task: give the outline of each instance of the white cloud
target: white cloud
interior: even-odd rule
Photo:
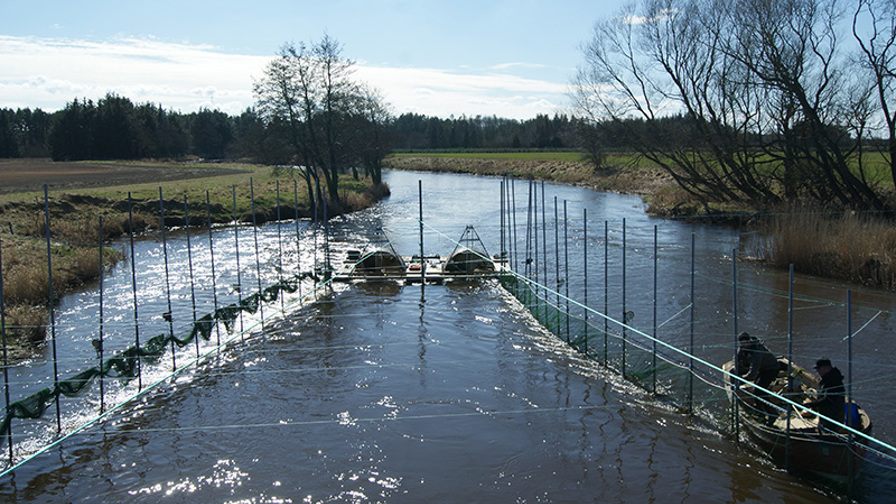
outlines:
[[[661,9],[657,14],[652,17],[648,17],[635,15],[628,15],[623,17],[622,20],[623,24],[638,25],[653,23],[672,19],[678,13],[678,9]]]
[[[0,35],[0,66],[4,71],[0,78],[0,108],[38,107],[48,111],[60,109],[75,98],[99,99],[111,91],[139,103],[150,102],[172,109],[188,112],[202,107],[217,108],[233,115],[253,105],[252,80],[262,75],[264,67],[275,55],[257,56],[222,53],[212,46],[169,43],[150,39],[121,38],[104,42],[7,36]],[[515,63],[499,66],[504,72],[478,73],[470,69],[455,71],[436,68],[392,68],[358,64],[357,77],[380,89],[398,114],[409,111],[443,117],[450,115],[497,115],[501,117],[528,118],[540,113],[552,113],[560,108],[565,100],[566,84],[519,77],[505,71],[529,65]]]

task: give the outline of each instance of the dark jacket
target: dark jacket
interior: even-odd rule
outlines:
[[[839,422],[843,421],[845,410],[845,388],[842,375],[838,368],[832,367],[819,382],[818,398],[808,404],[809,407],[823,415]]]
[[[777,372],[779,368],[779,364],[776,358],[765,346],[759,339],[754,339],[749,347],[740,348],[737,353],[736,364],[736,373],[747,380],[754,381],[763,373],[767,374],[773,372]]]

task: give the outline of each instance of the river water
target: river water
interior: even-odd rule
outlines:
[[[0,496],[16,502],[785,502],[836,502],[822,487],[789,475],[728,434],[724,394],[701,382],[697,386],[695,416],[682,412],[682,375],[671,365],[656,371],[665,393],[660,399],[571,349],[542,326],[494,280],[441,285],[341,284],[298,302],[313,286],[263,307],[264,325],[253,315],[239,321],[246,333],[219,334],[146,367],[139,383],[104,383],[104,407],[133,396],[141,384],[147,391],[91,427],[78,431],[0,480]],[[736,295],[731,256],[755,256],[758,236],[728,228],[648,218],[640,198],[547,184],[537,264],[544,286],[566,290],[578,301],[585,297],[584,250],[588,246],[588,305],[617,318],[630,311],[631,325],[677,346],[688,347],[693,326],[693,353],[718,364],[733,354],[734,325],[764,338],[776,353],[787,352],[789,279],[787,273],[763,268],[753,261],[738,261]],[[308,222],[238,228],[239,266],[232,227],[215,228],[211,252],[207,232],[194,230],[188,245],[184,231],[168,236],[166,276],[164,247],[155,238],[136,241],[134,266],[140,334],[145,337],[189,327],[194,310],[201,315],[288,274],[322,260],[323,237]],[[466,225],[473,225],[492,254],[500,249],[500,179],[391,171],[385,176],[393,195],[373,209],[332,221],[329,238],[333,262],[383,228],[400,254],[419,253],[418,183],[423,182],[424,254],[448,254]],[[794,283],[794,359],[805,364],[827,355],[846,373],[846,290],[852,288],[853,393],[875,419],[875,435],[890,443],[896,395],[877,381],[891,374],[893,295],[798,276]],[[92,342],[98,335],[99,290],[94,288],[64,299],[57,313],[56,343],[60,376],[69,376],[96,363]],[[135,315],[131,263],[124,262],[103,280],[103,327],[107,352],[133,344]],[[46,358],[9,370],[13,401],[53,383],[49,349]],[[13,421],[14,446],[23,455],[54,439],[56,420],[53,407],[39,421]],[[95,385],[86,397],[61,400],[62,431],[69,432],[99,412],[100,396]],[[520,255],[525,253],[527,182],[515,182]],[[887,479],[866,485],[861,501],[892,502],[896,493]],[[196,364],[169,380],[171,369],[211,351]],[[628,369],[643,372],[645,353],[634,353]],[[212,351],[217,339],[233,341],[218,352]],[[170,289],[172,325],[164,320]]]

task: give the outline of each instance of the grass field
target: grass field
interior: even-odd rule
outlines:
[[[430,157],[464,159],[512,160],[560,161],[573,162],[578,162],[583,160],[583,153],[575,151],[564,152],[544,151],[519,151],[517,152],[432,152],[408,153],[396,153],[391,155],[391,157],[401,158],[402,157]]]

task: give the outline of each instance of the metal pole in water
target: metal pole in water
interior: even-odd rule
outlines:
[[[98,258],[99,262],[98,275],[99,286],[98,301],[98,315],[99,319],[98,336],[98,346],[97,350],[98,358],[98,368],[102,371],[104,352],[104,273],[103,248],[103,217],[100,215],[98,226]],[[99,377],[100,397],[100,414],[104,413],[104,375],[102,372]]]
[[[532,278],[530,274],[532,261],[531,254],[531,241],[532,201],[532,182],[531,178],[528,182],[527,216],[526,229],[525,267],[524,271],[524,275],[527,281],[527,287],[529,284],[529,280]]]
[[[738,326],[738,286],[737,263],[737,248],[732,249],[732,267],[733,289],[732,297],[733,301],[733,316],[734,338],[734,354],[736,359],[737,348],[738,344],[737,339],[739,333]],[[739,430],[739,402],[735,399],[732,403],[732,421],[734,425],[735,433],[735,440],[737,444],[740,441]],[[739,395],[740,382],[734,379],[735,398]]]
[[[193,268],[190,231],[189,211],[187,197],[184,193],[184,215],[186,236],[186,240],[188,256],[188,270],[190,281],[191,302],[193,327],[195,327],[197,321],[196,314],[196,308],[195,285]],[[196,355],[197,359],[200,357],[199,339],[198,335],[194,335]]]
[[[135,267],[134,238],[133,213],[133,206],[131,194],[129,191],[128,196],[129,232],[130,255],[133,304],[135,345],[136,354],[133,358],[135,359],[137,370],[138,386],[138,390],[142,390],[142,366],[139,353],[140,347],[138,313],[137,289]]]
[[[242,296],[241,277],[239,255],[239,240],[236,197],[235,192],[235,185],[232,185],[233,224],[234,238],[234,244],[236,264],[237,283],[235,286],[238,296],[238,306],[242,307]],[[241,343],[243,340],[244,342],[243,311],[241,308],[239,311]]]
[[[163,318],[168,322],[170,342],[172,355],[172,360],[173,370],[177,370],[176,363],[176,349],[174,341],[173,326],[173,317],[170,290],[169,269],[167,247],[167,238],[162,189],[163,188],[159,187],[160,226],[162,234],[163,252],[165,275],[165,283],[167,303],[167,312],[163,314]]]
[[[56,343],[55,318],[55,299],[53,285],[51,250],[51,236],[49,215],[48,192],[47,184],[44,185],[45,207],[45,217],[47,253],[48,281],[48,302],[51,331],[52,351],[54,378],[54,386],[58,391],[58,363]],[[59,395],[56,394],[55,399],[57,426],[57,432],[61,432],[61,419]]]
[[[852,349],[852,291],[848,288],[847,293],[847,365],[848,369],[847,376],[847,412],[845,416],[845,423],[853,427],[850,422],[853,412],[853,406],[854,402],[852,394],[852,366],[853,362]],[[853,491],[853,480],[855,468],[854,463],[854,455],[852,450],[854,439],[854,433],[848,432],[848,445],[847,456],[848,458],[847,495],[852,497]]]
[[[539,256],[539,241],[538,236],[539,232],[538,219],[538,185],[536,181],[532,180],[533,188],[533,224],[534,260],[533,264],[534,274],[534,287],[532,290],[535,296],[535,306],[533,312],[534,317],[539,320],[540,298],[538,285],[540,277],[539,274],[539,267],[540,263]]]
[[[658,228],[655,224],[654,229],[654,243],[653,266],[653,323],[652,334],[653,338],[652,353],[652,390],[655,395],[657,392],[657,315],[658,293]]]
[[[425,283],[425,265],[426,263],[424,257],[424,233],[423,229],[424,225],[423,216],[423,203],[422,180],[418,180],[418,200],[419,222],[419,238],[420,252],[419,250],[420,258],[420,273],[421,285]]]
[[[794,288],[794,265],[791,263],[789,267],[789,285],[788,308],[788,366],[787,371],[788,381],[787,390],[788,392],[792,390],[793,328],[793,310]],[[786,422],[786,439],[785,454],[786,468],[789,473],[791,465],[790,461],[791,447],[791,415],[788,411]]]
[[[330,261],[329,238],[329,229],[328,206],[327,198],[323,197],[323,211],[324,233],[324,253],[325,255],[324,259],[325,277],[324,275],[325,280],[329,280],[331,276],[332,270]]]
[[[505,203],[504,186],[506,178],[506,172],[500,184],[499,190],[500,192],[500,238],[499,257],[499,261],[503,260],[505,256],[504,223],[505,222],[504,207]]]
[[[327,213],[327,198],[324,198],[324,268],[326,268],[327,274],[326,279],[329,280],[334,268],[330,267],[330,217]]]
[[[555,308],[556,320],[555,332],[559,337],[560,333],[560,271],[559,254],[559,219],[558,198],[554,195],[554,207],[555,249],[555,274],[556,296],[556,306]]]
[[[626,240],[626,219],[622,218],[622,268],[621,272],[622,276],[622,323],[622,358],[621,367],[622,377],[626,378],[626,363],[627,343],[626,339],[627,333],[626,327],[627,323],[626,308]]]
[[[250,197],[252,218],[256,265],[256,274],[258,294],[258,307],[262,330],[264,328],[263,301],[259,252],[258,241],[257,224],[254,195],[254,187],[253,178],[250,176]]]
[[[297,199],[297,180],[293,178],[294,184],[294,198],[295,220],[296,244],[297,263],[296,264],[296,272],[301,274],[301,250],[300,239],[299,216],[299,209]],[[301,277],[298,278],[298,289],[299,297],[301,300],[302,294],[302,286]]]
[[[688,363],[689,375],[688,410],[689,414],[693,412],[693,395],[694,367],[693,363],[694,347],[694,328],[695,288],[695,233],[692,232],[691,243],[691,260],[690,283],[690,315],[689,346],[689,365]]]
[[[5,401],[6,409],[3,411],[9,411],[10,399],[9,385],[7,340],[5,320],[5,300],[3,288],[3,278],[0,274],[0,337],[2,337],[2,351]],[[7,428],[6,436],[9,454],[10,465],[12,465],[14,460],[12,432],[12,428],[10,424]],[[0,271],[2,271],[2,242],[0,242]]]
[[[211,275],[214,313],[216,313],[218,308],[218,301],[216,291],[216,280],[213,243],[212,222],[211,218],[210,199],[209,192],[207,189],[206,194],[206,201],[207,219],[208,233]],[[220,326],[215,322],[216,334],[216,340],[217,346],[219,349],[221,344],[220,335]]]
[[[588,356],[588,273],[588,245],[587,222],[587,208],[583,208],[583,264],[584,270],[583,274],[584,280],[584,303],[585,309],[583,309],[584,331],[584,353]]]
[[[518,236],[517,229],[515,187],[515,180],[511,174],[510,183],[511,199],[512,237],[511,239],[513,251],[513,264],[512,269],[517,272],[519,271],[518,252]]]
[[[564,274],[565,278],[564,282],[565,288],[565,311],[566,333],[566,342],[569,343],[571,338],[570,331],[569,304],[569,282],[568,235],[568,213],[567,200],[564,200],[563,210],[564,232]]]
[[[608,365],[608,317],[606,316],[609,312],[608,303],[608,273],[609,269],[608,250],[608,221],[605,219],[604,226],[604,316],[604,364]]]
[[[278,285],[282,285],[282,270],[283,272],[282,257],[283,253],[282,250],[281,215],[280,192],[279,178],[276,182],[276,197],[277,219],[278,265]],[[284,295],[279,295],[282,313],[284,306]]]
[[[546,224],[545,213],[545,184],[543,180],[541,182],[541,188],[542,220],[542,284],[543,300],[542,298],[543,314],[543,318],[544,322],[547,322],[547,311],[548,307],[547,298],[547,269],[548,265],[547,260]]]
[[[540,264],[539,255],[539,241],[538,237],[539,231],[538,208],[538,185],[533,179],[533,228],[534,250],[534,272],[535,286],[533,290],[535,294],[535,306],[534,315],[537,321],[539,318],[539,311],[541,302],[538,285],[540,280],[539,269]]]

